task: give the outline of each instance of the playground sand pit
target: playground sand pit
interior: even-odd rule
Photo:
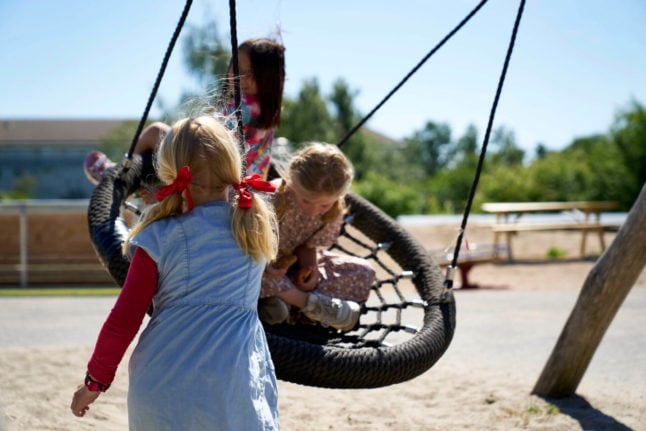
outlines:
[[[546,399],[530,394],[570,313],[595,259],[579,259],[580,234],[563,232],[521,234],[514,238],[515,263],[489,263],[475,266],[470,274],[471,282],[480,285],[480,289],[456,290],[457,320],[455,336],[447,351],[431,369],[412,380],[377,389],[330,389],[310,387],[279,381],[279,404],[282,429],[287,431],[350,430],[539,430],[543,431],[600,430],[646,430],[646,314],[646,275],[642,273],[610,325],[573,397],[558,399]],[[0,298],[0,430],[127,430],[127,354],[109,391],[101,396],[84,419],[74,417],[69,410],[72,393],[81,381],[98,329],[114,302],[114,297],[58,297]],[[408,227],[426,248],[435,249],[451,245],[457,232],[452,226]],[[477,227],[466,233],[471,244],[492,242],[491,232]],[[560,260],[547,260],[544,253],[556,247],[566,253]],[[599,244],[594,236],[587,241],[592,256]],[[611,243],[614,234],[607,234],[606,245]]]

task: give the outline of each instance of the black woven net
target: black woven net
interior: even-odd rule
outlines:
[[[443,287],[443,275],[439,267],[428,253],[413,237],[391,218],[369,202],[351,192],[346,199],[350,210],[338,240],[331,249],[336,252],[362,257],[372,261],[378,274],[357,326],[351,331],[343,332],[313,324],[294,324],[264,325],[278,378],[288,381],[307,385],[338,388],[361,388],[385,386],[414,378],[428,369],[441,357],[451,341],[455,325],[455,305],[452,293]],[[136,155],[130,164],[120,163],[115,169],[108,172],[93,193],[88,210],[90,235],[97,254],[117,284],[123,286],[130,262],[120,252],[129,228],[125,211],[134,207],[127,199],[141,186],[145,179],[154,175],[151,161]]]

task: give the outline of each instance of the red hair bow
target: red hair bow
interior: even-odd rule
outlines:
[[[190,167],[185,165],[178,171],[177,176],[171,184],[160,187],[156,195],[157,201],[161,201],[172,194],[177,193],[181,194],[184,191],[186,191],[186,195],[189,212],[193,207],[192,197],[188,186],[194,181],[190,169]]]
[[[252,196],[249,190],[249,187],[256,191],[265,192],[274,192],[276,188],[272,183],[262,180],[259,174],[255,174],[246,177],[237,184],[233,184],[233,188],[239,193],[239,198],[238,207],[246,209],[252,207]]]

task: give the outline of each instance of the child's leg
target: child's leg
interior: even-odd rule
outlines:
[[[157,147],[166,134],[170,131],[171,127],[161,122],[154,122],[143,130],[140,135],[138,141],[137,141],[133,150],[133,154],[141,154],[146,151],[155,151]]]
[[[83,166],[85,174],[88,180],[95,185],[99,183],[107,171],[115,166],[115,163],[110,160],[105,154],[99,151],[92,151],[86,158]]]
[[[317,287],[318,291],[328,296],[363,303],[368,299],[375,276],[375,271],[368,260],[358,257],[347,255],[338,255],[321,249],[318,253],[319,270],[325,273]]]
[[[154,152],[161,141],[171,128],[163,122],[154,122],[143,130],[133,150],[133,154],[141,154],[147,151]],[[111,160],[103,153],[99,151],[92,151],[86,158],[84,164],[84,171],[89,181],[96,185],[100,182],[105,172],[117,164]]]
[[[289,290],[283,291],[278,293],[277,296],[285,302],[290,305],[292,305],[300,309],[304,308],[307,304],[308,300],[308,293],[295,288]]]
[[[276,295],[285,302],[300,309],[305,316],[324,325],[347,331],[353,328],[357,322],[361,311],[360,306],[356,302],[337,298],[333,298],[318,292],[304,292],[295,288],[280,292]]]
[[[265,322],[271,324],[275,324],[284,322],[288,320],[290,315],[290,306],[294,306],[300,309],[307,305],[308,297],[307,293],[301,291],[295,288],[288,290],[279,292],[274,296],[264,297],[259,300],[259,306],[258,310],[260,318]]]
[[[266,322],[272,324],[284,322],[289,318],[289,305],[296,307],[307,317],[322,324],[346,331],[354,328],[360,316],[361,308],[358,303],[350,300],[335,298],[319,292],[304,292],[295,287],[275,292],[275,296],[270,296],[260,299],[259,306],[259,314],[261,319]]]
[[[359,319],[361,312],[361,306],[357,303],[353,301],[330,297],[318,292],[310,292],[308,295],[308,301],[306,307],[302,308],[301,312],[310,319],[319,322],[325,326],[330,326],[345,331],[353,329],[356,325]]]
[[[163,122],[154,122],[143,130],[133,149],[133,154],[143,154],[147,152],[154,154],[161,141],[171,128]],[[150,205],[156,202],[155,196],[157,191],[157,186],[152,184],[145,184],[137,191],[140,198],[145,205]]]

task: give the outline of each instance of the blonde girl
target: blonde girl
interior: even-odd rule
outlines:
[[[212,430],[215,423],[220,430],[278,430],[277,390],[274,370],[263,329],[257,316],[257,302],[262,274],[267,262],[275,257],[277,248],[275,215],[256,191],[273,191],[274,187],[255,176],[240,180],[241,160],[236,143],[222,123],[210,115],[178,121],[164,138],[157,152],[157,171],[164,184],[156,195],[160,202],[149,207],[142,219],[133,229],[124,247],[132,256],[130,268],[121,293],[101,330],[92,356],[88,363],[85,381],[75,392],[71,406],[74,415],[83,416],[102,391],[108,390],[123,355],[137,333],[151,301],[155,307],[149,322],[140,336],[129,362],[128,410],[130,430]]]
[[[294,308],[313,321],[342,330],[352,329],[357,323],[362,303],[367,300],[376,273],[367,260],[347,255],[338,255],[327,251],[339,235],[345,211],[345,197],[353,178],[352,164],[334,144],[312,143],[296,153],[285,169],[279,169],[282,177],[274,201],[279,224],[279,255],[263,274],[260,308],[260,316],[269,324],[279,323],[289,319],[289,307]]]

